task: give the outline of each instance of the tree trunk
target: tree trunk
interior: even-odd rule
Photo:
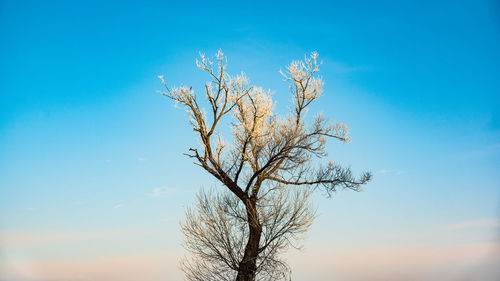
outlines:
[[[246,245],[244,255],[242,260],[239,265],[238,273],[235,281],[254,281],[256,273],[257,265],[257,259],[260,239],[262,231],[262,227],[259,221],[257,212],[256,208],[256,204],[255,200],[248,199],[245,203],[247,212],[247,221],[249,229],[249,236],[248,241]]]

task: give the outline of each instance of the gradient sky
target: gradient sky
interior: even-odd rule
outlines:
[[[325,95],[311,108],[351,127],[352,144],[329,142],[329,159],[351,166],[354,171],[372,170],[374,178],[360,194],[342,190],[329,199],[318,193],[313,197],[318,216],[304,243],[304,251],[291,250],[287,256],[293,269],[293,280],[323,281],[404,280],[498,280],[500,256],[500,6],[494,1],[292,1],[202,2],[136,1],[24,1],[2,0],[0,4],[0,281],[166,281],[183,280],[177,263],[184,254],[178,223],[199,189],[218,186],[214,180],[181,154],[197,143],[184,112],[156,92],[162,88],[157,76],[163,74],[170,85],[192,85],[197,92],[208,77],[194,66],[199,52],[212,56],[220,48],[227,54],[230,73],[246,72],[253,83],[273,90],[279,112],[285,112],[289,101],[287,88],[278,71],[291,61],[317,50],[323,63],[320,74],[325,80]]]

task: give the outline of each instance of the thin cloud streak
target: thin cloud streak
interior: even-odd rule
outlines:
[[[109,230],[91,231],[45,230],[20,230],[12,229],[10,230],[0,230],[0,250],[9,248],[19,248],[36,247],[54,245],[59,245],[63,243],[87,241],[120,237],[120,238],[127,237],[136,237],[149,234],[155,232],[152,230]]]
[[[164,197],[168,195],[171,195],[177,192],[177,190],[173,188],[167,187],[156,187],[158,188],[153,188],[151,193],[146,194],[153,197]]]
[[[407,172],[403,170],[395,170],[383,169],[376,172],[379,174],[390,174],[399,175],[404,174]]]
[[[162,188],[155,188],[154,187],[152,196],[157,197],[163,196],[169,193],[169,189],[165,187],[160,187]]]
[[[456,281],[458,276],[470,276],[470,280],[485,280],[492,281],[499,276],[500,272],[496,263],[500,261],[500,243],[485,243],[459,244],[448,246],[388,246],[363,247],[356,250],[336,251],[320,250],[316,249],[308,254],[299,251],[289,259],[296,272],[310,274],[306,276],[294,276],[299,280],[319,281],[334,279],[338,281],[358,281],[373,280],[388,281],[405,280],[418,281],[422,280],[443,281]]]
[[[113,255],[71,260],[34,260],[18,262],[9,262],[0,267],[2,274],[0,281],[14,280],[31,281],[65,281],[69,280],[76,281],[107,281],[111,280],[130,281],[142,280],[143,281],[150,281],[163,280],[170,281],[182,279],[182,273],[177,269],[178,265],[178,256],[182,253],[172,252],[167,253],[151,252],[137,254]]]
[[[477,219],[479,220],[464,221],[445,225],[443,228],[447,230],[470,229],[473,228],[499,228],[500,226],[500,219]]]

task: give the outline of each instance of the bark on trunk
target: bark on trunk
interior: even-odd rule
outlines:
[[[240,262],[237,276],[235,281],[254,281],[256,273],[257,265],[257,259],[260,239],[262,231],[262,227],[260,224],[257,213],[255,200],[250,200],[245,202],[247,213],[247,220],[249,228],[249,236],[242,261]]]

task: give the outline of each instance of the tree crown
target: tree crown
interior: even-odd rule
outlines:
[[[358,191],[361,185],[371,180],[371,173],[364,173],[356,180],[349,168],[345,168],[330,161],[327,165],[316,167],[312,162],[313,157],[326,157],[325,144],[327,138],[333,138],[343,142],[350,142],[347,126],[341,123],[329,123],[322,114],[316,115],[310,125],[306,126],[305,115],[310,105],[320,97],[323,92],[324,81],[317,75],[320,64],[317,53],[313,52],[302,61],[294,61],[287,66],[285,71],[280,71],[286,81],[290,82],[290,92],[292,96],[293,110],[286,116],[279,116],[273,113],[274,105],[270,91],[249,84],[245,74],[231,76],[226,72],[227,59],[220,50],[213,60],[202,55],[196,62],[197,67],[209,74],[211,80],[205,84],[205,96],[210,106],[209,113],[199,106],[198,99],[191,87],[169,88],[163,77],[159,76],[166,89],[163,94],[186,108],[194,131],[198,134],[200,142],[199,148],[190,148],[186,155],[194,159],[194,163],[202,167],[225,185],[239,198],[257,198],[260,189],[263,184],[302,185],[324,188],[329,195],[340,186]],[[217,131],[223,119],[231,118],[232,130],[234,141],[232,145],[227,145]]]

